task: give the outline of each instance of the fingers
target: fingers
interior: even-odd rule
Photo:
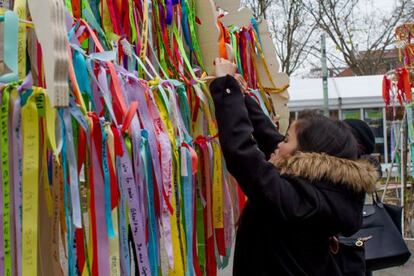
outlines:
[[[223,58],[217,57],[214,61],[214,65],[223,64],[233,64],[236,68],[236,65],[232,62],[228,60]]]
[[[216,77],[221,77],[227,75],[235,76],[234,75],[237,70],[237,66],[233,63],[225,59],[221,58],[216,58],[214,62]]]
[[[242,86],[246,89],[247,89],[247,85],[248,86],[246,81],[245,81],[244,77],[240,76],[239,79],[241,83]]]

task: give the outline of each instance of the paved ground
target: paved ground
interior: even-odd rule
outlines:
[[[414,276],[414,257],[412,256],[410,260],[407,262],[405,266],[379,271],[374,273],[373,276]],[[224,270],[219,271],[218,274],[220,276],[232,276],[231,263],[228,268]],[[414,255],[414,241],[408,241],[407,243],[409,247],[412,254]]]
[[[412,256],[410,260],[403,267],[399,267],[391,269],[384,270],[374,273],[374,276],[414,276],[414,257]],[[409,247],[412,254],[414,255],[414,241],[408,241],[407,243]]]

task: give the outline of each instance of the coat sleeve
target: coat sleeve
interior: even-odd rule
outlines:
[[[249,118],[252,124],[254,130],[253,135],[257,143],[259,148],[265,155],[267,160],[270,158],[271,153],[273,153],[277,146],[285,137],[279,133],[276,127],[267,115],[265,115],[258,103],[251,97],[245,96],[245,104],[248,112]]]
[[[323,199],[314,185],[302,185],[299,183],[291,183],[285,178],[281,177],[273,165],[266,160],[264,153],[260,151],[252,134],[254,130],[245,104],[243,95],[236,80],[232,76],[227,76],[214,80],[210,86],[211,93],[214,101],[216,117],[219,131],[219,138],[228,171],[235,177],[246,196],[252,201],[269,207],[279,219],[286,220],[300,220],[318,217],[326,217],[329,208],[326,208],[326,203],[322,204]]]

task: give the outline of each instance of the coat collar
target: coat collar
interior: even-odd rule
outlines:
[[[322,153],[310,153],[298,152],[293,155],[285,158],[277,158],[274,156],[269,160],[279,171],[281,175],[291,175],[308,179],[311,181],[317,181],[326,180],[335,184],[341,184],[347,186],[351,189],[359,192],[363,191],[367,192],[371,192],[375,191],[375,187],[378,177],[378,173],[374,167],[366,160],[351,160],[335,157]]]

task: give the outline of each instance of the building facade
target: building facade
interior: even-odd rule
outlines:
[[[393,138],[391,132],[399,129],[398,120],[402,120],[403,110],[401,107],[390,107],[386,108],[382,98],[382,75],[374,76],[345,77],[328,79],[329,111],[331,117],[342,120],[351,118],[365,120],[374,132],[376,144],[375,152],[382,164],[387,164],[391,163],[391,153]],[[321,79],[292,79],[289,91],[291,98],[288,105],[290,110],[291,120],[297,118],[299,112],[305,109],[323,109],[323,91]],[[397,120],[392,126],[393,119]]]

